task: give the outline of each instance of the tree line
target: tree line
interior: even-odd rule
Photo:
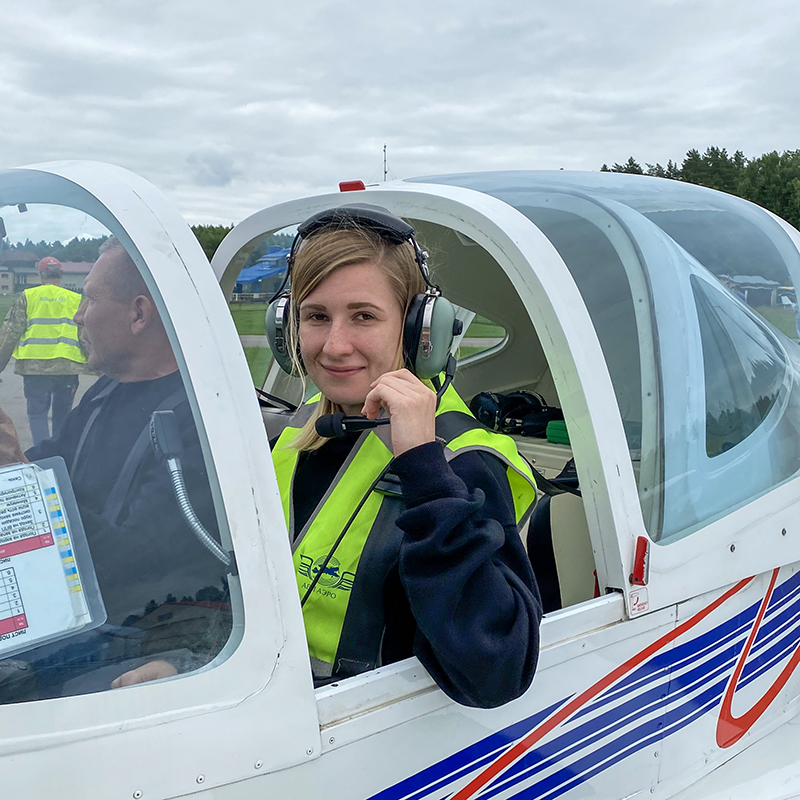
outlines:
[[[603,164],[600,169],[604,172],[640,174],[693,183],[739,196],[767,208],[800,230],[800,150],[774,151],[749,159],[740,149],[731,154],[725,148],[709,147],[702,153],[696,149],[690,149],[680,164],[669,159],[665,165],[645,162],[644,166],[631,156],[623,163]],[[104,237],[92,238],[75,238],[64,244],[59,241],[21,242],[9,243],[7,239],[2,242],[2,250],[23,250],[34,253],[40,258],[50,255],[62,261],[95,261]],[[191,227],[209,260],[233,226],[217,225],[193,225]],[[293,237],[288,234],[273,234],[257,245],[244,266],[249,266],[266,253],[270,246],[290,247]]]
[[[52,256],[63,262],[93,262],[97,260],[100,246],[108,237],[102,236],[93,238],[74,238],[65,244],[57,240],[52,242],[44,241],[34,242],[29,239],[23,242],[10,243],[8,239],[3,240],[0,251],[23,251],[33,253],[40,259],[46,256]],[[223,238],[231,231],[233,226],[215,225],[195,225],[191,228],[210,262]],[[248,259],[246,267],[266,253],[270,246],[290,247],[293,237],[288,234],[272,234],[257,246]]]
[[[3,252],[26,252],[33,253],[40,259],[46,256],[52,256],[63,262],[94,262],[97,258],[100,245],[108,238],[104,236],[95,238],[75,238],[64,244],[58,240],[51,242],[43,240],[35,243],[29,239],[23,242],[11,243],[5,240],[2,248]]]
[[[622,164],[602,165],[601,171],[640,174],[688,182],[718,190],[742,197],[772,211],[800,230],[800,150],[773,151],[754,158],[747,158],[740,149],[731,154],[724,148],[709,147],[702,154],[696,149],[689,150],[680,165],[670,159],[666,165],[647,163],[643,166],[631,156]]]
[[[191,228],[210,262],[220,243],[231,230],[233,226],[211,225],[193,225]],[[290,248],[294,237],[289,234],[272,234],[253,248],[243,267],[247,268],[268,252],[270,247],[277,246],[284,248]]]

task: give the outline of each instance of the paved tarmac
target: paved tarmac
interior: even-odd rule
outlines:
[[[12,359],[0,376],[2,380],[0,384],[0,406],[12,419],[15,425],[22,450],[24,451],[32,445],[32,440],[28,423],[25,398],[24,398],[22,377],[14,373],[14,360]],[[97,378],[93,376],[81,375],[75,401],[76,406],[87,389],[94,383]]]

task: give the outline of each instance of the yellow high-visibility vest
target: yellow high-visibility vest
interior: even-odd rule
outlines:
[[[19,360],[26,359],[48,360],[58,358],[64,358],[80,363],[86,363],[86,358],[79,346],[77,326],[73,320],[82,299],[79,294],[56,285],[45,284],[25,290],[27,309],[27,327],[13,353],[13,357]]]
[[[379,484],[366,501],[329,561],[302,609],[313,670],[316,677],[327,677],[337,671],[337,654],[362,553],[373,530],[393,521],[403,508],[401,499],[382,490]],[[323,564],[331,548],[359,503],[393,456],[382,435],[375,429],[362,433],[345,462],[339,478],[329,489],[318,508],[294,540],[293,559],[300,596],[304,596]],[[451,386],[443,395],[437,411],[437,436],[445,440],[445,455],[448,461],[467,451],[480,450],[490,453],[504,463],[513,499],[517,525],[526,520],[536,498],[536,484],[531,470],[510,437],[490,431],[477,422]],[[313,398],[290,421],[273,447],[273,459],[283,508],[290,536],[295,534],[292,516],[292,486],[300,452],[290,445],[315,407]],[[388,504],[395,504],[394,512],[386,514]]]

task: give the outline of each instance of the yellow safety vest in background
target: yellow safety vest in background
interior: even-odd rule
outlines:
[[[73,320],[81,301],[81,295],[54,284],[46,284],[24,290],[27,307],[27,327],[13,353],[13,357],[19,360],[27,359],[46,360],[58,358],[65,358],[78,363],[86,363],[86,359],[79,346],[77,326]]]
[[[370,534],[391,518],[390,527],[398,510],[403,511],[402,498],[382,492],[379,485],[363,506],[330,560],[312,593],[302,608],[313,670],[316,677],[328,677],[336,671],[337,653],[360,560]],[[305,594],[334,543],[361,499],[393,456],[381,436],[389,436],[385,427],[380,435],[375,429],[363,433],[354,446],[343,466],[338,480],[330,487],[322,502],[294,543],[293,559],[300,596]],[[536,499],[535,480],[528,464],[519,454],[511,437],[490,431],[475,420],[455,390],[451,386],[443,395],[437,411],[437,436],[445,440],[445,455],[448,461],[467,451],[480,450],[490,453],[504,463],[513,498],[515,515],[518,525],[525,520]],[[295,534],[292,516],[292,484],[300,452],[290,445],[313,410],[313,397],[289,422],[273,447],[273,458],[280,495],[290,537]],[[395,504],[394,514],[386,515],[388,504]]]

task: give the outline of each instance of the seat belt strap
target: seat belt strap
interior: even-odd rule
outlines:
[[[115,524],[127,497],[137,471],[144,459],[150,446],[150,420],[148,420],[132,447],[108,496],[102,512],[102,517],[111,524]],[[188,399],[182,386],[161,402],[154,411],[161,411],[172,410]]]
[[[389,573],[398,561],[404,532],[394,524],[404,508],[401,497],[389,493],[384,499],[372,528],[382,535],[370,535],[361,555],[336,654],[332,674],[333,679],[343,679],[380,666],[381,650],[386,623],[384,612],[384,586]]]
[[[81,434],[75,451],[72,458],[69,470],[71,476],[74,476],[76,467],[78,465],[87,437],[95,422],[108,396],[118,387],[120,382],[116,380],[111,380],[104,389],[99,392],[92,400],[94,407],[88,418]]]

